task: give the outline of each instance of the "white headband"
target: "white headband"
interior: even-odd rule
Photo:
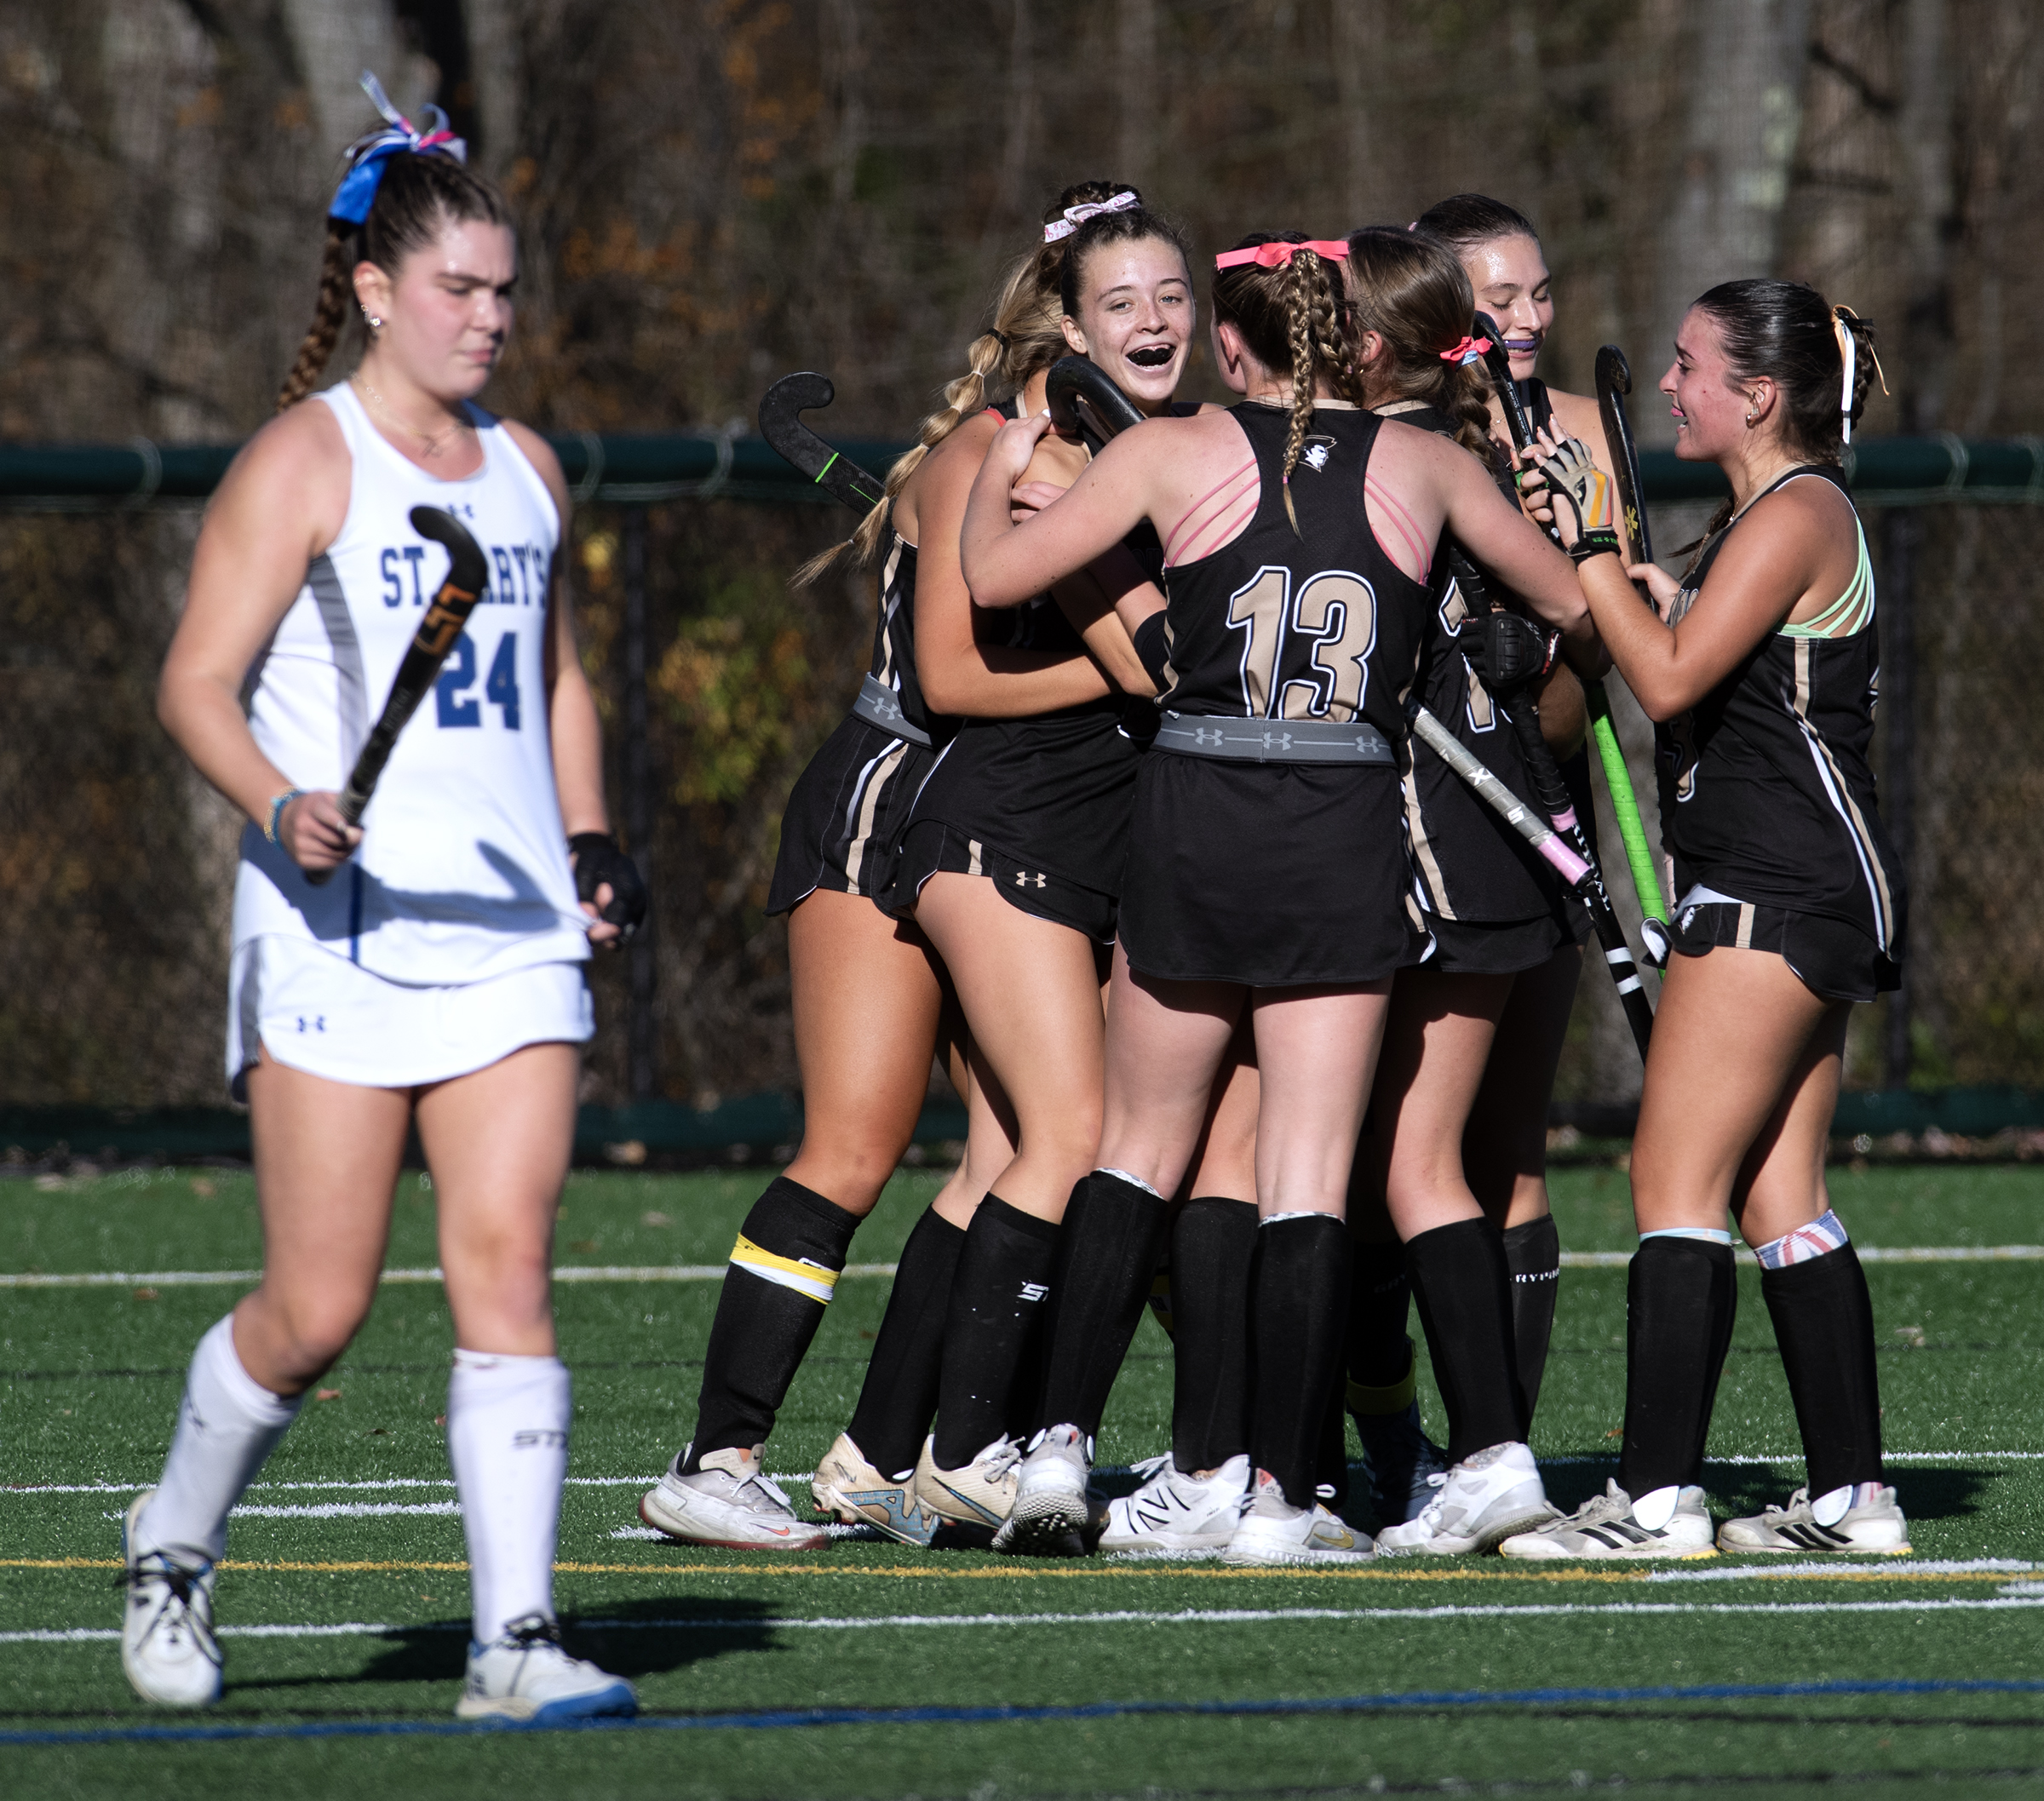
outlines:
[[[1059,241],[1073,233],[1087,221],[1097,215],[1134,209],[1143,204],[1140,196],[1133,191],[1124,191],[1101,203],[1085,203],[1065,209],[1060,219],[1049,221],[1044,226],[1043,242],[1049,243]]]

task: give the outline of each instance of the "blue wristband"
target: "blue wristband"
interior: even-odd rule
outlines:
[[[305,791],[292,788],[273,797],[269,803],[268,816],[263,829],[266,838],[273,846],[278,845],[278,831],[283,810],[293,800],[302,797]]]

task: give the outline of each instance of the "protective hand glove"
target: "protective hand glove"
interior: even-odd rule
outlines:
[[[600,919],[619,927],[619,942],[629,940],[645,920],[648,901],[647,892],[634,861],[622,852],[611,833],[589,831],[571,835],[567,846],[572,855],[578,899],[594,905],[600,886],[609,885],[612,898],[600,909]]]
[[[1543,677],[1553,668],[1559,653],[1559,634],[1519,614],[1507,611],[1494,611],[1466,622],[1455,640],[1473,669],[1494,695],[1507,696]]]
[[[1611,529],[1611,486],[1607,476],[1597,467],[1588,446],[1578,439],[1565,439],[1548,455],[1536,457],[1536,465],[1547,483],[1548,492],[1566,544],[1588,531]],[[1562,524],[1565,512],[1571,525]]]

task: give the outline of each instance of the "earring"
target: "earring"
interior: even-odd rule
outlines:
[[[1745,424],[1749,429],[1755,424],[1755,416],[1753,410],[1749,410],[1745,416]]]
[[[372,313],[365,307],[362,310],[365,323],[371,332],[377,332],[382,330],[384,323],[380,316]]]

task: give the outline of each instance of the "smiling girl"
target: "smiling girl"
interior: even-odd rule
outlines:
[[[593,1030],[581,962],[643,914],[644,892],[606,829],[598,728],[556,563],[569,513],[560,466],[540,437],[474,404],[507,341],[518,254],[507,210],[443,128],[415,132],[367,82],[393,127],[357,144],[331,208],[318,313],[270,422],[240,454],[210,506],[158,694],[161,720],[203,775],[246,814],[235,899],[227,1075],[249,1104],[265,1255],[262,1283],[199,1342],[162,1479],[128,1510],[123,1666],[138,1693],[164,1706],[204,1706],[221,1693],[210,1600],[231,1509],[293,1421],[307,1389],[347,1349],[375,1297],[408,1131],[416,1126],[432,1173],[455,1346],[445,1427],[473,1572],[474,1627],[459,1715],[539,1724],[634,1710],[630,1685],[564,1653],[552,1602],[552,1567],[572,1407],[549,1304],[550,1236],[573,1139],[580,1047]],[[408,523],[418,504],[454,513],[488,551],[494,577],[423,711],[399,739],[359,828],[338,811],[338,789],[431,594],[439,554]],[[330,354],[352,301],[369,341],[354,376],[301,402]]]

